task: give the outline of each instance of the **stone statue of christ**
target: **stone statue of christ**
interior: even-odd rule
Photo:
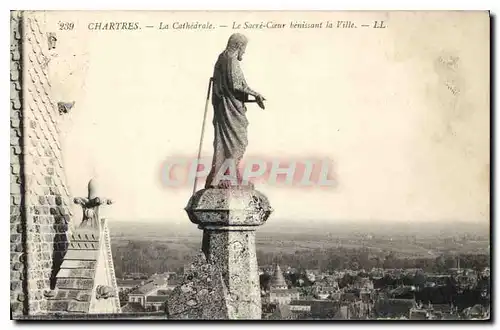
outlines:
[[[212,104],[214,109],[213,123],[214,127],[214,152],[211,170],[206,181],[205,188],[228,188],[235,185],[241,186],[242,182],[240,163],[248,144],[247,132],[248,122],[246,115],[247,110],[245,104],[249,95],[254,96],[256,101],[260,108],[264,109],[264,97],[250,88],[247,84],[239,64],[243,58],[248,40],[243,34],[235,33],[229,37],[226,49],[220,54],[214,68],[213,79]]]

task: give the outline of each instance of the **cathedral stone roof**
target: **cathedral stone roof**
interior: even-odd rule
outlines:
[[[56,277],[55,289],[45,294],[48,302],[47,307],[49,313],[82,313],[105,312],[116,313],[120,312],[117,287],[111,255],[111,248],[108,228],[106,222],[103,218],[99,227],[78,227],[75,231],[68,235],[68,248]]]

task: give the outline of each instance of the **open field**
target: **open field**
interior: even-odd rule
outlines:
[[[436,256],[442,253],[468,253],[472,254],[489,253],[489,227],[468,224],[448,225],[419,224],[414,226],[407,224],[395,224],[382,229],[378,226],[370,225],[349,224],[307,225],[298,223],[285,225],[273,225],[268,223],[257,232],[257,248],[262,251],[269,252],[291,252],[299,250],[340,248],[353,249],[363,248],[375,253],[392,252],[405,257],[423,257]],[[110,222],[113,243],[119,245],[125,244],[129,241],[147,241],[167,246],[171,249],[180,251],[199,248],[201,244],[201,231],[191,224],[140,222],[133,223],[125,222]]]

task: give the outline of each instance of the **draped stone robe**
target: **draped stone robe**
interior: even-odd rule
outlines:
[[[214,69],[213,80],[212,103],[214,110],[213,122],[214,128],[214,153],[211,171],[207,177],[206,188],[218,185],[215,181],[221,167],[227,159],[234,161],[237,167],[248,145],[247,134],[248,121],[246,117],[246,112],[245,99],[249,88],[246,82],[238,60],[236,56],[230,56],[225,50],[219,56]],[[239,171],[236,173],[239,182],[241,178]]]

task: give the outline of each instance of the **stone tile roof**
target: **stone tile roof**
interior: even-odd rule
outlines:
[[[50,81],[49,70],[52,54],[48,50],[43,11],[11,11],[11,47],[10,76],[11,108],[10,112],[11,188],[10,204],[11,208],[11,306],[14,318],[21,313],[37,314],[45,312],[46,303],[43,292],[51,287],[53,266],[60,263],[62,252],[59,247],[65,243],[59,241],[60,237],[65,237],[71,212],[69,192],[66,182],[62,159],[59,123],[59,116]]]
[[[70,234],[68,238],[69,242],[68,248],[56,277],[56,285],[54,290],[46,294],[48,300],[47,309],[49,313],[92,313],[92,305],[96,299],[99,299],[98,284],[103,283],[104,279],[97,276],[100,266],[108,271],[107,280],[115,283],[109,286],[112,294],[110,298],[117,300],[113,302],[117,307],[115,312],[119,312],[119,305],[116,282],[114,278],[114,270],[112,264],[108,229],[104,219],[101,222],[101,229],[90,227],[80,227]]]
[[[100,235],[99,230],[95,229],[78,228],[76,231],[69,235],[69,246],[56,278],[57,278],[56,285],[57,291],[54,296],[48,296],[48,312],[88,312],[90,307],[90,302],[93,288],[100,243]]]

